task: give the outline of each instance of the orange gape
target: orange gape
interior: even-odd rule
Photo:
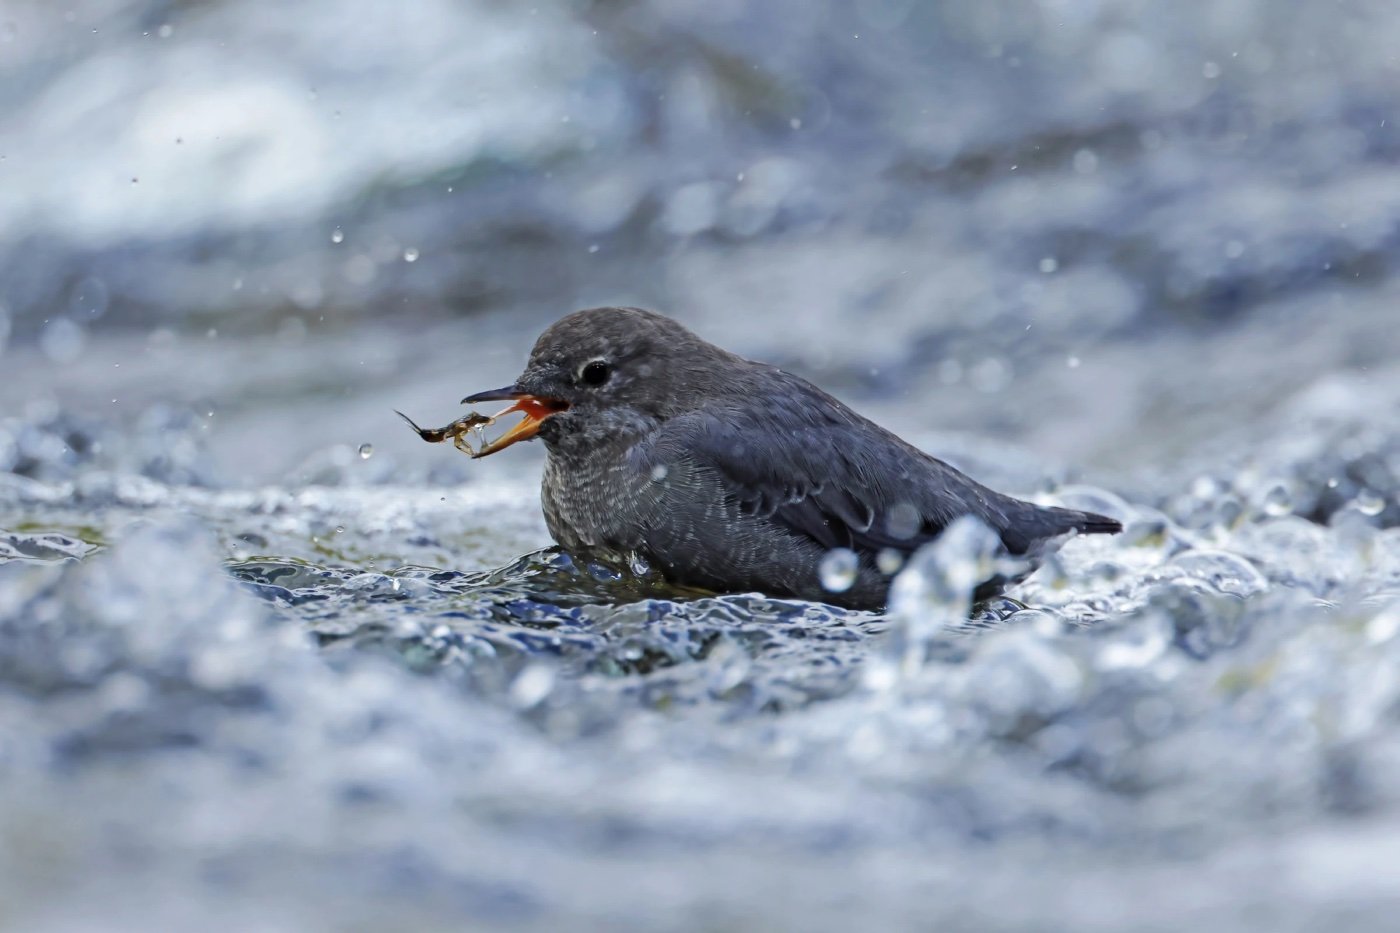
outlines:
[[[500,437],[482,446],[472,457],[482,457],[503,449],[514,443],[534,437],[538,432],[541,424],[548,416],[567,409],[568,404],[558,400],[525,396],[514,404],[493,416],[492,421],[503,416],[517,411],[524,414],[524,418]]]

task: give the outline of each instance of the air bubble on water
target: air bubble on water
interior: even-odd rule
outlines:
[[[1357,511],[1366,516],[1375,517],[1384,511],[1386,503],[1384,498],[1367,489],[1362,489],[1354,499],[1354,505]]]
[[[335,534],[340,535],[338,534],[343,534],[346,530],[344,526],[336,526],[334,530]]]
[[[1269,588],[1268,580],[1246,559],[1236,554],[1224,551],[1199,549],[1185,552],[1173,558],[1170,564],[1182,571],[1189,577],[1223,594],[1245,598],[1264,592]]]
[[[374,454],[374,448],[372,444],[368,443],[363,443],[358,448],[358,454],[361,460],[368,460]]]
[[[663,482],[667,478],[669,470],[665,464],[656,464],[651,471],[651,481],[658,483]]]
[[[829,592],[839,593],[847,591],[855,584],[859,569],[859,559],[855,552],[846,548],[837,548],[827,552],[820,561],[819,572],[822,587]]]
[[[648,561],[638,552],[632,551],[627,555],[628,566],[633,575],[637,577],[647,577],[651,572],[652,568]]]
[[[405,262],[410,263],[416,262],[418,259],[420,254],[418,249],[410,247],[405,249],[403,253],[403,258]]]
[[[1326,482],[1327,488],[1332,489],[1336,489],[1339,485],[1339,480],[1335,477],[1330,477]]]
[[[335,227],[330,238],[332,243],[339,244],[343,242],[345,238],[343,230],[339,227]]]

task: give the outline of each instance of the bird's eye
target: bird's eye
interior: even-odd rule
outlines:
[[[580,378],[583,383],[590,386],[600,386],[606,382],[611,373],[611,368],[607,362],[602,360],[595,360],[586,364],[580,372]]]

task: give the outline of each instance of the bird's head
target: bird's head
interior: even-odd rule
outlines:
[[[641,434],[672,417],[692,410],[727,388],[714,365],[721,360],[753,365],[707,342],[673,320],[652,312],[634,308],[597,308],[571,313],[547,329],[536,342],[522,375],[510,386],[469,395],[463,404],[509,399],[515,403],[500,414],[523,412],[524,418],[499,438],[481,448],[476,455],[484,456],[537,435],[551,445],[577,439],[586,444]]]

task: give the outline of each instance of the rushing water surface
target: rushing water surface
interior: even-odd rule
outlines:
[[[253,2],[15,1],[0,9],[0,925],[27,931],[605,929],[1393,930],[1400,898],[1400,392],[1400,19],[1392,3],[838,2],[298,3],[295,16]],[[743,594],[685,593],[647,570],[589,565],[552,550],[538,509],[538,444],[477,461],[415,439],[392,410],[435,425],[459,416],[456,398],[512,380],[540,327],[568,310],[605,301],[658,305],[726,347],[800,371],[923,447],[1006,491],[1121,517],[1124,534],[1074,540],[1004,599],[969,607],[966,583],[989,565],[977,526],[962,525],[909,562],[883,615]]]

